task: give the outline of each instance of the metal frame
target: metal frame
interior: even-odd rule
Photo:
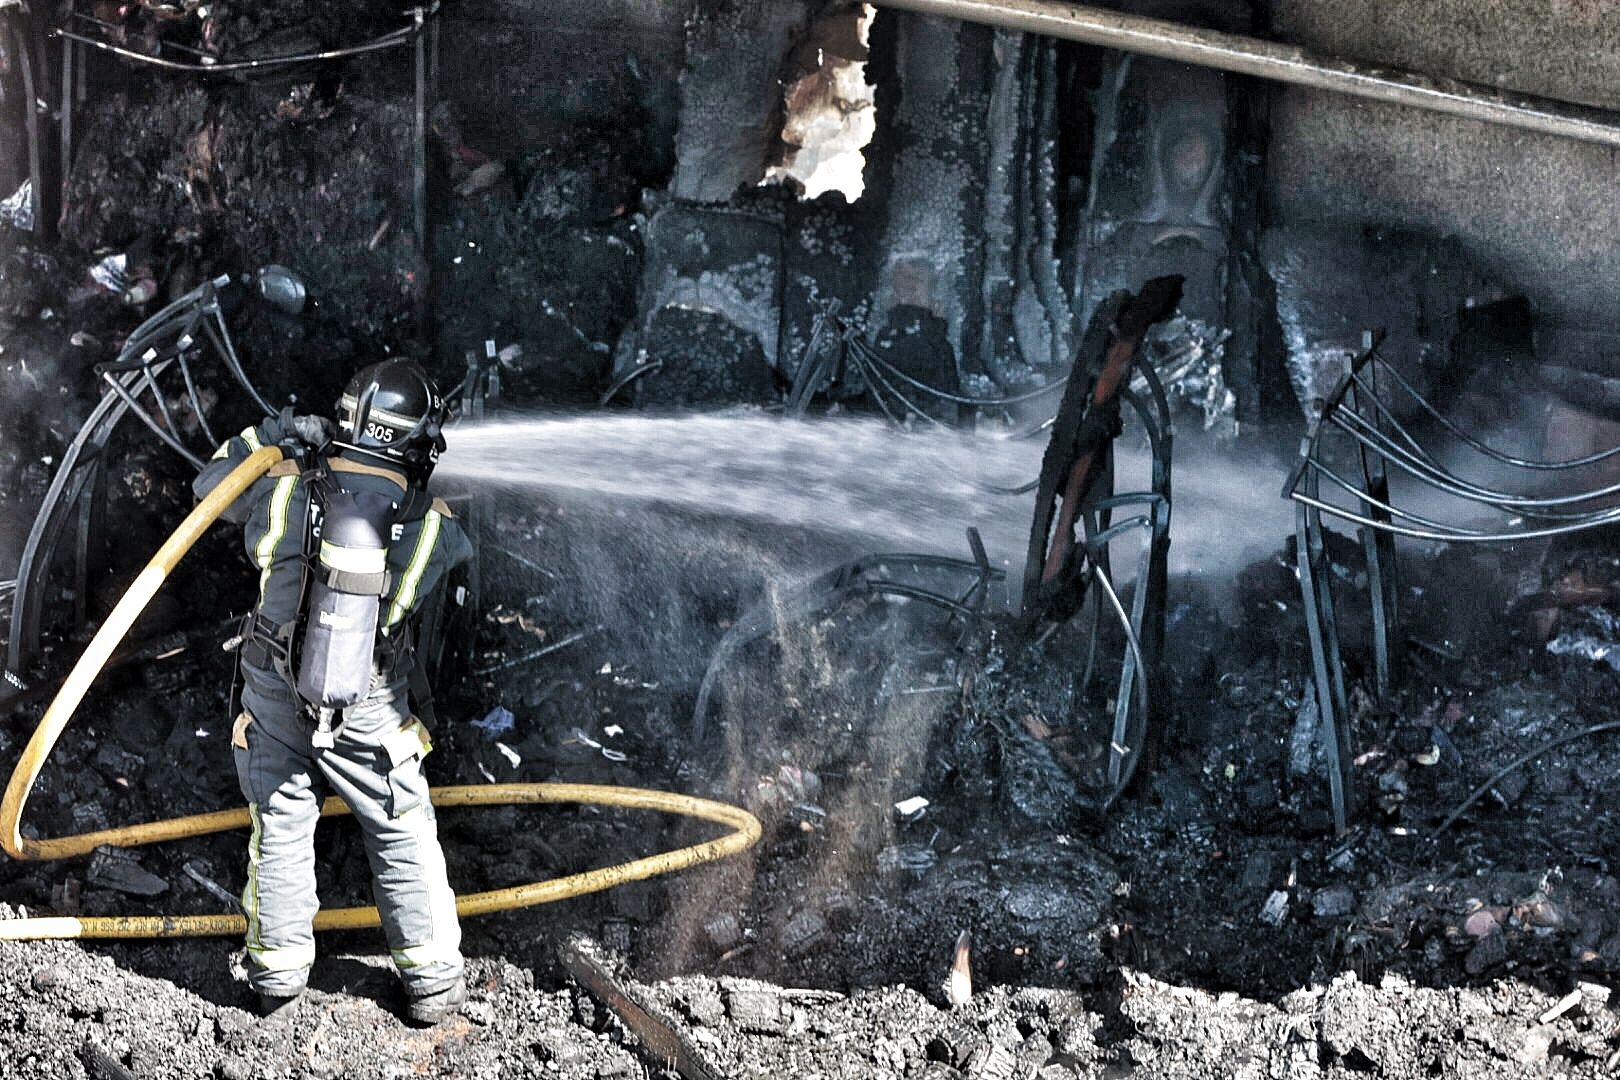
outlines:
[[[858,328],[841,314],[842,302],[836,299],[825,302],[812,321],[811,335],[804,349],[783,408],[786,416],[804,417],[815,395],[828,391],[845,366],[860,375],[873,402],[890,421],[899,425],[911,414],[934,426],[944,426],[944,422],[927,413],[896,384],[903,384],[935,401],[983,409],[1009,409],[1062,391],[1069,381],[1067,376],[1035,388],[997,397],[981,398],[954,393],[932,386],[902,371],[879,354]],[[829,348],[821,348],[825,336],[835,332],[836,338]],[[891,406],[890,397],[905,407],[899,415]]]
[[[1171,419],[1167,397],[1151,365],[1142,365],[1153,400],[1152,408],[1129,388],[1121,396],[1132,406],[1149,438],[1152,468],[1150,491],[1114,494],[1114,455],[1108,455],[1106,486],[1082,507],[1092,576],[1127,639],[1115,701],[1115,717],[1109,747],[1107,777],[1111,790],[1105,809],[1121,796],[1130,783],[1146,745],[1155,706],[1163,712],[1163,657],[1168,589],[1168,554],[1171,511]],[[1109,550],[1111,539],[1139,530],[1146,534],[1136,570],[1131,612],[1127,618],[1115,587]],[[1103,604],[1092,594],[1093,624],[1081,689],[1089,687],[1101,636]],[[1119,523],[1108,523],[1114,510],[1135,506],[1146,511]]]
[[[198,469],[221,440],[204,407],[193,365],[207,350],[263,416],[276,412],[252,383],[242,365],[219,304],[218,292],[231,282],[225,275],[202,285],[157,313],[131,332],[117,360],[97,368],[107,390],[66,451],[32,525],[20,562],[11,600],[10,625],[0,702],[28,689],[23,677],[40,652],[44,607],[61,546],[72,525],[74,624],[86,622],[92,557],[101,542],[105,486],[104,451],[125,416],[134,415],[159,440]],[[486,358],[469,351],[467,377],[448,395],[459,422],[480,420],[500,399],[500,372],[491,347]],[[448,613],[442,604],[429,612],[419,637],[424,657],[432,667],[442,659]],[[166,398],[183,393],[197,423],[201,450],[187,445]],[[478,549],[488,520],[487,499],[474,499],[466,518],[469,533]],[[476,557],[467,570],[462,608],[479,611],[481,578]]]
[[[973,623],[983,614],[992,583],[1005,579],[1004,572],[991,566],[977,529],[969,528],[967,534],[973,557],[972,561],[929,554],[895,553],[864,556],[823,573],[778,599],[767,599],[742,614],[716,645],[698,692],[690,728],[694,744],[702,746],[708,734],[708,714],[720,673],[729,660],[747,645],[770,635],[789,619],[806,620],[832,608],[854,595],[886,595],[921,601],[949,611],[951,619],[961,618]],[[953,596],[890,575],[891,568],[973,575],[965,591]]]
[[[922,409],[903,386],[936,400],[976,408],[1005,409],[1063,392],[1056,416],[1018,437],[1034,436],[1049,427],[1053,432],[1040,478],[1022,486],[990,489],[1013,496],[1040,489],[1024,581],[1023,618],[1026,627],[1050,617],[1064,592],[1092,606],[1092,628],[1080,688],[1091,685],[1105,618],[1114,617],[1126,639],[1115,703],[1107,771],[1110,790],[1105,809],[1125,793],[1146,746],[1155,703],[1163,700],[1162,664],[1167,596],[1173,430],[1168,399],[1153,365],[1137,363],[1147,327],[1173,313],[1181,295],[1179,277],[1151,281],[1138,296],[1118,292],[1097,308],[1069,375],[1043,386],[991,399],[951,393],[921,382],[886,361],[840,313],[838,302],[828,302],[818,314],[784,407],[788,416],[804,416],[813,397],[830,387],[844,367],[860,375],[873,402],[897,426],[913,415],[936,427],[945,424]],[[1122,403],[1128,404],[1147,434],[1153,462],[1149,491],[1117,493],[1112,450]],[[1120,597],[1111,568],[1109,542],[1140,529],[1145,537],[1129,613]],[[701,738],[716,666],[729,651],[769,631],[744,618],[722,641],[699,693],[693,729]],[[1072,531],[1078,523],[1083,532],[1079,577],[1051,571],[1048,560],[1064,563],[1075,544]],[[1072,474],[1081,488],[1067,507],[1064,486]],[[1119,524],[1112,520],[1114,512],[1129,507],[1142,511]],[[833,347],[817,348],[834,335]],[[1147,397],[1131,386],[1138,380]]]
[[[0,33],[10,33],[20,63],[24,97],[24,118],[27,162],[30,187],[30,210],[33,220],[33,234],[39,237],[49,237],[52,232],[46,220],[44,197],[44,181],[38,113],[40,85],[47,77],[44,55],[36,55],[33,15],[27,5],[23,4],[13,8],[0,8]],[[3,17],[13,11],[17,12],[15,18]]]
[[[184,394],[210,452],[217,440],[201,398],[192,366],[207,347],[231,378],[266,416],[274,412],[252,383],[241,365],[216,294],[231,281],[223,276],[197,287],[144,322],[129,337],[117,360],[98,369],[107,390],[67,449],[36,515],[19,562],[6,651],[5,684],[15,692],[26,688],[22,678],[39,654],[45,601],[60,547],[73,525],[73,594],[77,623],[85,621],[93,552],[99,543],[105,486],[104,451],[126,415],[132,414],[167,445],[200,469],[205,458],[187,445],[159,380],[172,371],[180,372],[180,385],[171,389]],[[0,687],[0,698],[10,695]]]
[[[1165,720],[1162,662],[1167,598],[1173,428],[1168,400],[1153,365],[1139,363],[1142,343],[1151,325],[1172,315],[1180,300],[1180,277],[1150,280],[1137,295],[1117,291],[1098,306],[1080,343],[1043,461],[1023,578],[1022,623],[1029,633],[1046,623],[1049,633],[1091,605],[1091,631],[1079,686],[1083,692],[1093,681],[1104,621],[1111,615],[1125,636],[1106,770],[1110,790],[1104,810],[1125,794],[1151,738],[1153,723]],[[1147,434],[1153,464],[1148,491],[1117,492],[1113,444],[1122,428],[1122,405],[1129,405]],[[1144,537],[1131,611],[1127,613],[1119,595],[1109,549],[1111,540],[1139,531]],[[1114,512],[1135,507],[1142,511],[1116,524]],[[1146,399],[1131,387],[1138,377],[1148,392]]]
[[[1614,111],[1446,78],[1364,64],[1308,51],[1299,46],[1060,0],[876,0],[880,7],[989,25],[1140,54],[1501,125],[1610,146],[1620,146],[1620,120]]]
[[[1336,830],[1345,832],[1355,807],[1345,674],[1323,524],[1324,515],[1357,526],[1367,564],[1372,606],[1372,642],[1375,684],[1380,694],[1388,694],[1398,673],[1397,635],[1398,615],[1394,538],[1450,543],[1498,543],[1566,535],[1620,522],[1620,484],[1579,487],[1554,495],[1509,491],[1466,476],[1469,465],[1509,472],[1524,482],[1566,474],[1620,456],[1620,446],[1561,462],[1531,459],[1487,445],[1441,413],[1381,350],[1382,334],[1366,333],[1363,347],[1310,423],[1281,495],[1295,502],[1296,553],[1317,703],[1324,727],[1330,791]],[[1407,509],[1401,504],[1424,506],[1429,495],[1451,499],[1495,522],[1448,521]],[[1361,476],[1348,478],[1335,463],[1335,456],[1352,455]],[[1392,471],[1416,491],[1397,500],[1391,490]],[[1402,416],[1421,416],[1424,429]],[[1464,461],[1463,471],[1443,462]]]

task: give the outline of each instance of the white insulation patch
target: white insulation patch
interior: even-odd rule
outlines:
[[[864,60],[850,60],[822,50],[820,67],[787,87],[784,94],[787,113],[782,138],[787,147],[782,164],[769,167],[762,183],[780,182],[790,178],[803,187],[801,198],[808,200],[832,190],[841,191],[850,203],[858,199],[864,189],[864,149],[875,135],[876,117],[873,88],[866,80]],[[858,38],[864,49],[875,8],[863,4],[858,15]]]

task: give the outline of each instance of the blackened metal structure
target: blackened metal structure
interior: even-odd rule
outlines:
[[[1548,462],[1505,451],[1479,440],[1431,404],[1413,380],[1380,352],[1382,336],[1369,333],[1332,394],[1325,399],[1302,440],[1299,459],[1284,487],[1283,496],[1295,501],[1297,562],[1336,828],[1343,833],[1354,810],[1346,683],[1323,521],[1325,515],[1358,528],[1366,561],[1371,595],[1374,677],[1379,693],[1388,693],[1396,674],[1397,598],[1394,538],[1444,543],[1514,542],[1565,535],[1620,522],[1620,482],[1583,486],[1580,471],[1620,456],[1620,446],[1566,460]],[[1447,521],[1439,516],[1447,506],[1454,507]]]
[[[1060,0],[878,0],[878,6],[1017,30],[1293,84],[1611,146],[1620,146],[1620,118],[1607,110],[1455,80],[1366,65],[1312,53],[1297,46]]]
[[[1139,293],[1116,292],[1096,309],[1077,352],[1042,464],[1023,580],[1022,621],[1026,629],[1064,622],[1091,603],[1093,624],[1081,688],[1091,682],[1105,618],[1112,615],[1126,636],[1107,763],[1110,805],[1126,790],[1146,749],[1154,720],[1163,720],[1161,660],[1164,645],[1171,504],[1171,420],[1168,400],[1151,364],[1138,364],[1142,343],[1152,325],[1173,315],[1181,298],[1181,277],[1151,279]],[[1152,459],[1149,491],[1117,492],[1113,444],[1123,427],[1122,406],[1129,405],[1147,433]],[[1137,531],[1145,535],[1129,615],[1116,586],[1110,556],[1111,541]],[[1132,379],[1139,374],[1148,388],[1147,400],[1131,388]],[[1115,522],[1114,513],[1129,508],[1140,512]]]
[[[972,561],[928,554],[870,554],[827,571],[779,598],[770,598],[741,615],[717,644],[700,685],[690,730],[695,744],[702,745],[708,733],[708,718],[719,677],[732,658],[748,644],[770,637],[787,620],[809,620],[858,595],[892,596],[927,603],[947,611],[952,620],[976,621],[984,611],[992,584],[1005,578],[1003,572],[992,566],[977,530],[970,528],[967,533],[973,556]],[[965,590],[947,594],[920,580],[926,576],[931,581],[943,574],[966,580]]]
[[[855,324],[841,316],[841,301],[832,300],[825,303],[812,322],[812,330],[784,404],[784,415],[803,418],[817,394],[832,396],[835,387],[844,382],[863,387],[866,395],[892,423],[902,424],[913,418],[937,427],[946,424],[926,411],[922,402],[946,403],[978,410],[1007,410],[1055,395],[1067,385],[1067,376],[1028,390],[995,397],[977,397],[947,391],[909,375],[884,358]]]
[[[226,275],[200,285],[148,319],[131,333],[116,360],[98,369],[107,390],[65,452],[34,521],[19,562],[6,655],[4,697],[25,688],[22,678],[38,656],[45,608],[58,552],[72,528],[72,592],[75,626],[86,621],[89,579],[101,541],[107,446],[126,415],[133,414],[163,443],[198,468],[219,440],[210,418],[207,397],[200,387],[197,370],[202,363],[221,368],[265,415],[274,412],[243,369],[220,305],[219,292],[231,283]]]
[[[159,441],[200,470],[205,458],[231,431],[219,429],[210,417],[222,373],[244,393],[257,416],[271,416],[277,411],[258,390],[242,364],[220,304],[220,292],[231,285],[230,276],[221,276],[196,288],[146,320],[131,333],[117,359],[97,369],[107,390],[64,454],[29,532],[12,590],[10,623],[0,701],[18,697],[27,687],[23,678],[40,654],[47,605],[64,543],[72,536],[71,580],[72,625],[86,622],[91,574],[103,543],[107,448],[122,421],[131,414]],[[480,609],[479,559],[474,558],[441,602],[428,606],[418,638],[420,654],[431,668],[444,661],[447,644]],[[455,421],[482,419],[500,400],[500,377],[492,343],[487,343],[483,354],[468,352],[466,376],[447,396]],[[466,497],[469,533],[480,550],[489,510],[483,500]]]
[[[37,28],[26,5],[9,6],[0,3],[0,34],[10,33],[19,64],[24,96],[24,117],[32,228],[39,235],[49,235],[43,201],[44,181],[38,103],[39,84],[44,78],[44,58],[40,50],[36,49]]]

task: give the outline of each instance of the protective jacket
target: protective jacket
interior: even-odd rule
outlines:
[[[245,553],[260,570],[259,597],[255,608],[261,633],[281,636],[290,647],[305,588],[312,533],[312,499],[295,461],[283,460],[225,512],[224,519],[244,526]],[[390,585],[383,599],[378,659],[389,669],[377,671],[379,687],[407,683],[413,670],[411,619],[451,569],[471,556],[471,544],[443,501],[434,498],[421,515],[395,524],[388,556]],[[221,446],[193,484],[198,498],[202,498],[251,453],[282,438],[280,423],[273,418],[234,437]],[[335,478],[346,490],[376,492],[403,501],[409,492],[406,478],[399,472],[370,463],[337,456],[328,461]],[[259,691],[279,698],[291,695],[291,687],[264,651],[250,648],[243,655],[243,677]]]
[[[317,909],[313,836],[323,798],[335,793],[349,805],[362,830],[384,931],[408,992],[413,997],[436,993],[461,979],[460,932],[422,764],[432,742],[408,704],[415,616],[452,568],[472,554],[471,544],[445,504],[413,492],[402,473],[340,455],[328,460],[331,478],[342,490],[385,494],[397,504],[387,554],[389,577],[381,599],[370,693],[342,713],[331,739],[314,740],[315,722],[296,690],[294,670],[300,608],[319,525],[320,506],[296,461],[285,460],[254,484],[225,516],[244,527],[245,552],[259,571],[259,595],[241,644],[242,708],[233,725],[232,745],[238,777],[253,823],[243,904],[248,923],[249,980],[259,993],[282,998],[302,992],[316,953],[311,923]],[[271,419],[226,441],[193,485],[200,499],[253,451],[282,440],[281,422]]]

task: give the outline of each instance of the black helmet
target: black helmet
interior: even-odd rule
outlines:
[[[352,378],[338,402],[339,433],[335,442],[342,447],[404,468],[414,481],[425,482],[445,445],[442,429],[446,413],[445,402],[424,369],[415,361],[390,359],[364,367]]]

